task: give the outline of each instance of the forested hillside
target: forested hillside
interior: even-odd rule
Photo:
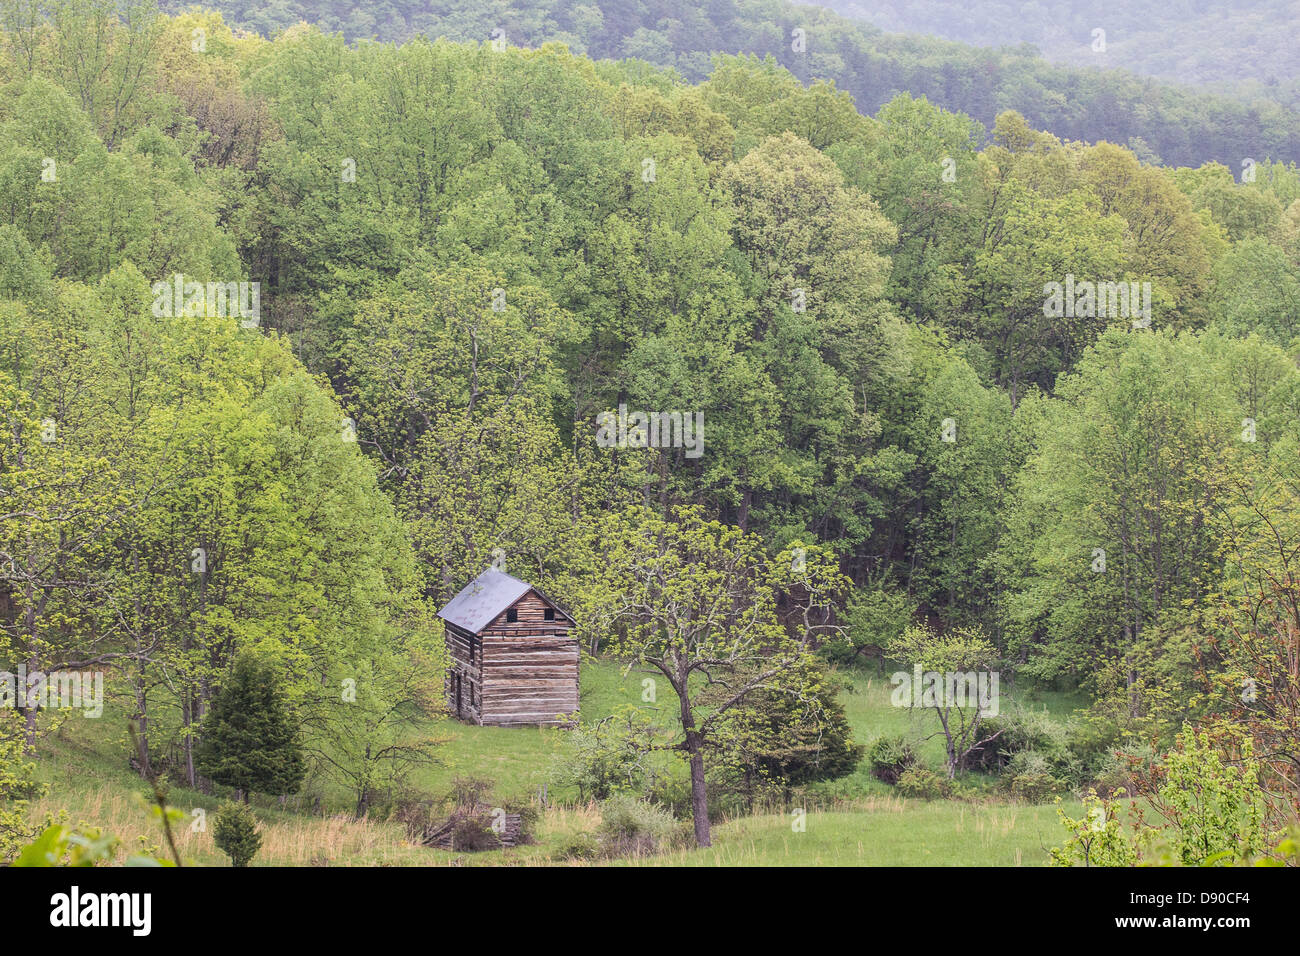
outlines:
[[[948,110],[965,113],[989,127],[1001,110],[1017,110],[1033,126],[1065,139],[1104,140],[1130,146],[1144,160],[1191,166],[1213,160],[1237,169],[1244,159],[1300,160],[1300,97],[1277,90],[1242,90],[1235,96],[1186,89],[1117,70],[1053,66],[1027,48],[983,49],[921,36],[887,35],[864,21],[845,18],[822,8],[771,0],[720,0],[702,5],[689,0],[655,0],[636,4],[533,0],[485,4],[472,0],[420,0],[360,5],[309,0],[259,3],[223,0],[214,4],[232,23],[270,36],[302,19],[354,39],[406,40],[418,34],[480,44],[496,36],[511,44],[535,47],[554,40],[595,59],[633,58],[673,68],[694,83],[711,74],[713,53],[769,55],[803,82],[824,78],[852,95],[860,110],[871,115],[901,91],[924,97]],[[1094,66],[1124,66],[1108,61]],[[1080,42],[1092,43],[1089,31]]]
[[[1124,68],[1185,83],[1257,81],[1271,93],[1286,89],[1294,97],[1300,77],[1300,54],[1292,41],[1300,25],[1300,8],[1291,0],[1251,0],[1229,4],[1207,0],[1134,0],[1120,4],[1091,0],[1044,0],[1030,4],[1000,0],[826,0],[824,5],[853,18],[863,19],[886,31],[927,34],[982,46],[1032,45],[1054,62]],[[1106,50],[1093,49],[1093,30],[1105,30]]]
[[[1266,157],[1230,113],[1150,113],[1130,130],[1153,143],[1175,128],[1190,152],[1229,150],[1233,165],[1161,166],[1121,145],[1057,137],[983,88],[991,129],[924,96],[926,82],[974,83],[979,71],[918,69],[919,87],[878,101],[902,74],[855,101],[854,84],[805,79],[874,62],[820,49],[816,14],[798,73],[756,56],[705,57],[707,25],[684,26],[672,56],[700,79],[638,60],[596,61],[564,47],[425,39],[352,45],[313,26],[237,36],[215,11],[160,15],[144,1],[55,0],[48,20],[11,14],[0,63],[0,663],[9,670],[103,672],[118,725],[95,741],[122,769],[199,793],[309,797],[299,809],[401,821],[424,838],[428,765],[447,745],[442,626],[433,613],[489,566],[506,568],[573,614],[587,669],[580,727],[549,748],[562,757],[550,799],[634,801],[617,812],[661,836],[621,842],[610,819],[561,855],[583,860],[667,848],[675,814],[708,847],[711,817],[896,791],[919,799],[981,794],[1035,805],[1071,793],[1114,821],[1123,790],[1166,801],[1197,773],[1221,783],[1222,827],[1195,834],[1196,808],[1165,807],[1170,852],[1113,832],[1107,856],[1087,858],[1086,819],[1072,820],[1057,862],[1254,861],[1277,850],[1300,805],[1296,636],[1300,631],[1300,169]],[[930,745],[904,739],[864,673],[889,661],[904,670],[998,674],[1007,693],[1065,695],[1079,710],[954,713],[915,697]],[[34,761],[65,752],[79,716],[33,704],[0,715],[0,859],[26,844]],[[279,743],[259,776],[234,757],[238,714],[253,711]],[[473,727],[476,745],[540,764],[545,754]],[[466,814],[495,805],[458,779]],[[1087,113],[1087,93],[1058,100],[1062,113]],[[786,23],[761,53],[788,46]],[[507,19],[511,42],[536,37]]]

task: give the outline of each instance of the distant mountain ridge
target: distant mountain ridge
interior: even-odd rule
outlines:
[[[1029,3],[981,0],[824,0],[824,5],[855,19],[863,19],[886,31],[920,33],[985,47],[1032,43],[1048,60],[1069,65],[1116,67],[1183,83],[1234,83],[1253,80],[1270,88],[1300,80],[1300,47],[1294,40],[1300,33],[1300,4],[1292,0],[1235,0],[1230,4],[1201,0],[1133,0],[1120,4],[1098,0],[1040,0]],[[1105,30],[1105,51],[1094,49],[1095,30]]]
[[[364,5],[330,0],[208,0],[232,23],[268,36],[303,19],[346,37],[402,41],[417,35],[483,42],[496,35],[515,45],[535,46],[554,40],[595,58],[634,58],[672,68],[693,82],[709,74],[712,53],[747,53],[773,57],[804,82],[827,78],[852,94],[861,112],[872,114],[901,90],[925,97],[947,109],[967,113],[988,127],[1001,110],[1016,109],[1034,126],[1067,139],[1114,142],[1133,148],[1145,161],[1193,167],[1212,160],[1238,170],[1246,159],[1300,160],[1300,113],[1286,91],[1236,90],[1233,95],[1184,88],[1119,70],[1065,67],[1047,62],[1029,47],[986,49],[923,36],[886,34],[873,25],[818,7],[797,6],[778,0],[606,0],[388,0]],[[1124,41],[1107,33],[1108,52]],[[847,10],[850,0],[835,0]]]

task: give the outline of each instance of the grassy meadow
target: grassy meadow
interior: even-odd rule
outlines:
[[[1048,848],[1061,840],[1055,805],[1015,803],[976,774],[966,777],[967,799],[935,800],[903,799],[871,775],[865,760],[851,776],[815,788],[808,796],[801,830],[786,809],[720,820],[714,830],[714,846],[614,861],[634,865],[882,865],[1029,866],[1046,864]],[[566,743],[564,730],[481,727],[440,720],[429,730],[447,741],[437,749],[437,762],[419,769],[411,785],[430,793],[445,792],[457,775],[490,779],[498,799],[536,798],[545,789],[549,804],[538,820],[535,843],[511,849],[470,854],[436,850],[410,844],[401,823],[378,818],[356,821],[346,812],[348,797],[343,791],[324,790],[325,815],[311,813],[303,795],[282,802],[255,796],[254,805],[263,828],[263,846],[253,865],[329,866],[408,865],[533,865],[553,863],[554,849],[571,835],[594,830],[601,819],[597,808],[554,786],[550,769]],[[142,783],[125,763],[125,719],[109,705],[97,721],[74,715],[40,744],[37,770],[49,792],[32,806],[36,817],[65,810],[69,821],[103,827],[123,838],[122,853],[159,848],[163,836],[144,808]],[[938,727],[932,714],[892,707],[887,674],[847,674],[841,697],[855,740],[866,744],[878,736],[900,734],[916,739]],[[626,704],[641,705],[643,673],[627,673],[609,662],[587,660],[582,673],[582,717],[592,722]],[[214,847],[209,829],[181,825],[174,836],[187,864],[226,865],[226,858]],[[224,798],[173,786],[167,798],[174,807],[211,814]],[[1018,702],[1065,717],[1076,704],[1064,694],[1034,694],[1022,696]],[[918,744],[921,761],[937,771],[943,763],[943,741],[936,737]],[[660,698],[661,721],[671,726],[676,706]],[[1077,815],[1081,807],[1071,799],[1066,808]]]

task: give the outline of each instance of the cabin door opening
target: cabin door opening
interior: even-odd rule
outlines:
[[[462,717],[462,676],[460,671],[454,672],[455,694],[455,705],[457,718]]]

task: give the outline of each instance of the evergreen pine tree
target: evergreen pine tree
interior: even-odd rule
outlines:
[[[230,858],[233,867],[246,867],[260,848],[262,840],[256,829],[256,819],[251,809],[243,804],[228,802],[219,808],[215,818],[213,835],[215,845]]]
[[[244,653],[237,659],[231,672],[211,703],[211,707],[202,724],[202,738],[196,750],[196,760],[199,771],[214,781],[243,791],[246,803],[251,790],[276,795],[297,792],[306,771],[297,734],[288,708],[280,693],[273,668]]]

